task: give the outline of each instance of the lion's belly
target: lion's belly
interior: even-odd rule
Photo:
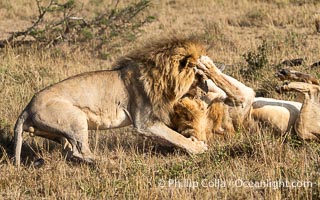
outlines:
[[[130,118],[124,109],[119,108],[115,111],[117,112],[107,112],[105,111],[98,114],[98,113],[87,112],[88,120],[88,128],[91,130],[100,130],[114,128],[123,127],[132,124],[132,122]]]

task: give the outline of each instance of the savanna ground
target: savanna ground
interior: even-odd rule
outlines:
[[[97,131],[90,134],[91,148],[99,161],[93,166],[65,160],[59,145],[25,134],[22,157],[23,165],[19,170],[12,165],[13,145],[11,141],[15,121],[34,93],[49,85],[72,75],[93,70],[108,69],[115,60],[129,51],[154,38],[173,35],[193,35],[208,45],[208,54],[215,62],[224,63],[226,67],[225,71],[256,90],[259,95],[284,99],[293,99],[293,94],[278,95],[273,88],[279,83],[273,76],[274,72],[283,67],[280,63],[288,59],[303,58],[304,62],[300,65],[292,68],[318,76],[320,71],[317,67],[311,68],[310,65],[320,60],[320,3],[316,0],[269,0],[265,1],[237,0],[182,0],[144,1],[79,0],[75,2],[71,1],[55,1],[65,6],[55,6],[46,13],[41,23],[29,32],[27,37],[21,37],[8,43],[2,41],[0,54],[0,199],[177,199],[320,199],[320,144],[313,142],[304,142],[292,134],[279,135],[271,127],[263,127],[257,132],[239,130],[235,137],[230,140],[214,141],[210,143],[209,151],[201,155],[191,157],[177,150],[167,150],[136,135],[131,127],[106,131]],[[27,30],[37,20],[39,13],[36,1],[8,1],[0,0],[0,40],[10,38],[10,32]],[[40,6],[47,6],[50,1],[41,1]],[[62,16],[70,16],[74,19],[65,24],[67,18]],[[42,162],[38,158],[46,160],[43,165],[37,166]]]

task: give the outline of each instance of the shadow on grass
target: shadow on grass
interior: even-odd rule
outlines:
[[[23,142],[21,152],[21,164],[26,166],[30,166],[36,163],[33,163],[40,160],[44,150],[50,152],[57,148],[59,144],[49,141],[42,141],[42,144],[36,140],[32,138],[29,138],[24,141]],[[14,140],[12,132],[10,132],[10,130],[6,128],[1,128],[0,131],[0,162],[9,162],[14,163]]]
[[[164,146],[141,136],[131,127],[124,127],[126,128],[112,129],[105,131],[90,131],[89,135],[90,147],[94,154],[102,156],[111,152],[116,152],[120,150],[127,154],[146,154],[154,156],[167,156],[175,153],[184,154],[184,152],[173,147]],[[232,141],[226,141],[219,144],[214,144],[210,147],[209,154],[209,159],[216,162],[224,161],[239,157],[244,157],[248,158],[256,156],[261,150],[260,140],[268,140],[273,138],[267,135],[273,132],[270,127],[262,133],[263,137],[261,138],[257,137],[257,134],[252,133],[248,133],[248,136],[241,139],[234,138]],[[24,137],[21,154],[21,163],[26,166],[32,165],[46,154],[50,154],[54,151],[61,152],[62,157],[74,164],[80,162],[70,157],[71,153],[62,151],[61,145],[52,141],[38,137]],[[0,163],[13,162],[14,158],[14,147],[13,134],[9,127],[5,126],[4,128],[0,127]],[[291,134],[287,137],[285,137],[284,143],[287,143],[291,147],[297,149],[303,146],[303,142],[295,137],[296,136]]]
[[[173,153],[177,150],[175,148],[161,145],[154,142],[149,139],[146,139],[138,135],[133,129],[127,128],[123,129],[115,129],[107,131],[92,131],[89,135],[90,147],[92,151],[97,150],[99,154],[103,154],[107,149],[110,153],[120,148],[125,152],[130,153],[134,152],[137,154],[142,154],[161,155],[165,156]],[[24,137],[21,153],[21,164],[27,167],[33,165],[47,153],[51,153],[54,151],[61,151],[63,157],[65,158],[73,164],[79,163],[80,161],[72,158],[71,153],[62,150],[62,146],[58,143],[39,137]],[[14,162],[14,141],[12,131],[8,128],[0,128],[0,163],[4,162]],[[94,144],[96,139],[98,140],[96,145]]]
[[[91,134],[91,137],[98,137],[99,142],[95,148],[95,144],[90,144],[91,149],[98,149],[98,151],[102,150],[107,149],[112,152],[120,148],[126,152],[131,152],[133,151],[138,154],[144,154],[146,153],[156,155],[156,154],[165,155],[174,153],[177,149],[172,146],[166,146],[158,143],[142,136],[138,133],[131,127],[125,127],[127,128],[114,129],[110,130],[100,133],[97,131],[93,134]],[[91,138],[92,143],[94,143],[95,138]]]
[[[13,153],[13,147],[14,145],[13,138],[9,133],[9,128],[7,127],[3,127],[5,128],[0,127],[0,148],[1,146],[0,153],[0,158],[4,158],[2,157],[7,156],[12,157]]]

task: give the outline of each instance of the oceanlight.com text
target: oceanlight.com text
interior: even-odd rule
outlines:
[[[207,188],[214,188],[235,187],[258,188],[271,188],[275,189],[282,188],[298,188],[302,187],[311,188],[315,185],[313,182],[306,180],[261,180],[257,181],[240,179],[231,180],[215,179],[191,180],[193,179],[172,179],[164,180],[162,179],[157,182],[160,187],[164,187],[187,188],[200,188],[198,187]]]

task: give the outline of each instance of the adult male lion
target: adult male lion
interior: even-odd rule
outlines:
[[[174,104],[187,92],[195,80],[195,68],[199,63],[199,58],[204,53],[203,46],[193,40],[183,39],[171,39],[151,44],[128,55],[119,60],[115,66],[116,70],[108,70],[85,73],[72,77],[46,88],[35,95],[19,117],[14,128],[15,152],[16,165],[20,165],[20,158],[22,143],[22,134],[24,130],[55,141],[59,141],[64,138],[71,144],[73,156],[91,163],[93,157],[88,144],[88,129],[99,130],[126,126],[132,123],[138,132],[157,141],[179,147],[191,154],[203,153],[208,148],[203,142],[195,141],[186,138],[168,127],[170,123],[170,113],[172,113]],[[214,80],[231,96],[237,96],[231,92],[233,87],[224,88],[225,79],[219,74],[215,74]]]

